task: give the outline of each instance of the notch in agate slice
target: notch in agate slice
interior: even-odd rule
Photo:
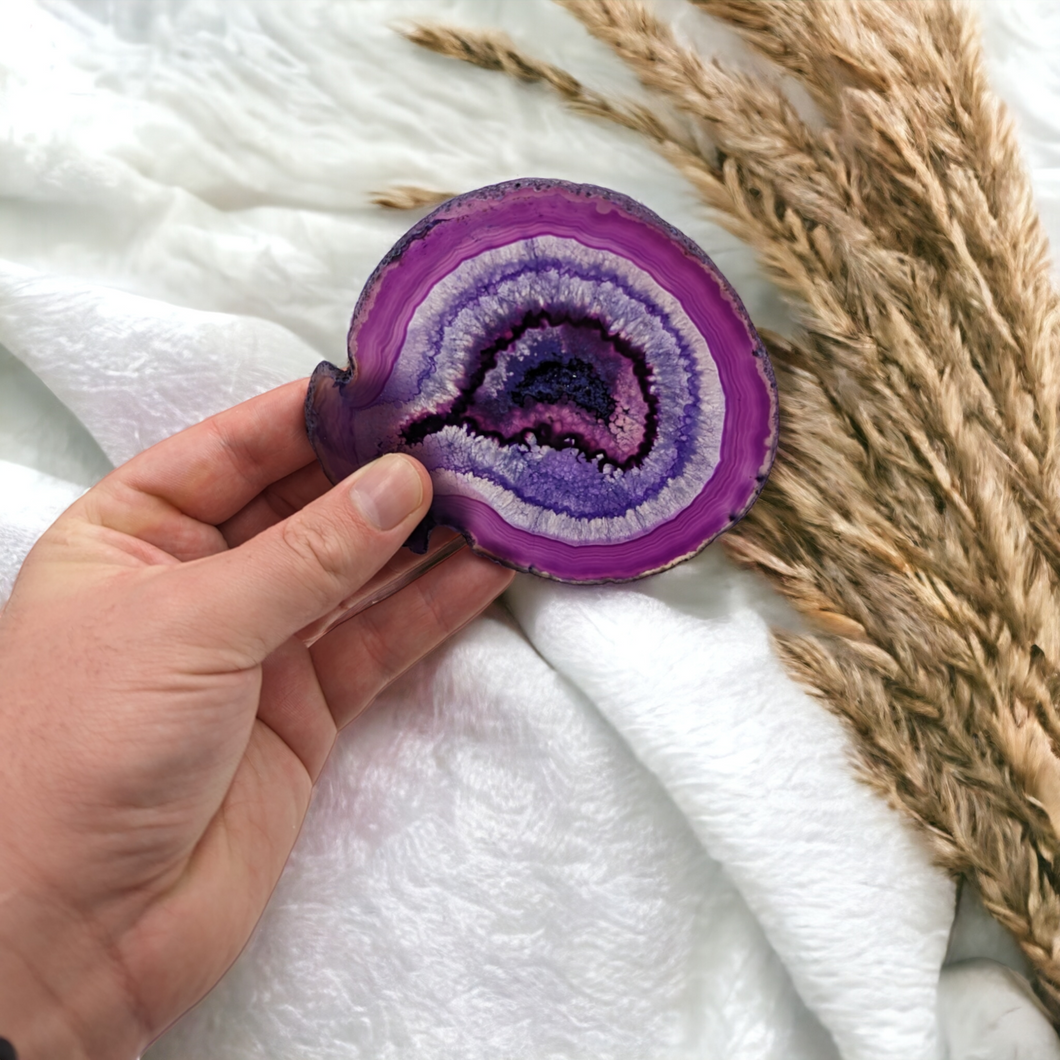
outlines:
[[[390,251],[369,279],[354,312],[348,339],[350,367],[343,371],[323,362],[311,378],[306,405],[308,437],[332,482],[384,453],[403,450],[419,459],[431,473],[435,493],[427,524],[454,527],[479,552],[511,567],[568,582],[624,581],[659,571],[695,554],[750,509],[772,465],[777,439],[777,386],[764,348],[735,292],[701,248],[642,205],[612,190],[554,180],[522,179],[481,189],[449,200],[414,226]]]

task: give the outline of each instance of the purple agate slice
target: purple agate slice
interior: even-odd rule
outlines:
[[[390,251],[369,279],[354,312],[348,339],[350,367],[342,371],[325,361],[313,373],[306,401],[307,432],[325,471],[334,482],[388,451],[410,452],[430,470],[435,489],[428,523],[458,529],[476,551],[514,568],[569,582],[623,581],[661,570],[693,555],[742,516],[759,494],[771,467],[777,442],[777,394],[772,368],[741,301],[710,259],[688,238],[629,197],[600,187],[525,178],[488,187],[449,200],[413,227]]]

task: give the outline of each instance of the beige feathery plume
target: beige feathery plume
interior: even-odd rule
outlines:
[[[393,186],[373,194],[370,200],[373,204],[391,209],[410,210],[437,205],[454,196],[456,192],[438,191],[415,185],[403,184]]]
[[[1036,970],[1042,999],[1060,1016],[1060,441],[1060,301],[1010,121],[985,80],[976,30],[956,0],[692,0],[805,85],[824,120],[820,129],[804,123],[777,84],[703,60],[676,40],[669,26],[636,0],[558,0],[629,65],[651,96],[652,106],[606,100],[559,68],[525,57],[501,34],[417,26],[408,37],[437,52],[550,87],[575,108],[645,136],[689,179],[723,224],[754,247],[766,272],[790,297],[801,329],[797,345],[769,337],[781,395],[781,445],[773,475],[755,508],[724,541],[731,557],[764,572],[818,630],[814,635],[776,634],[777,646],[792,672],[850,725],[867,779],[920,825],[946,869],[975,878],[988,909],[1014,933]]]

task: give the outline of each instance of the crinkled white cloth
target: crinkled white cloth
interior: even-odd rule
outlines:
[[[855,779],[850,743],[840,723],[786,678],[770,651],[767,626],[792,620],[779,599],[712,549],[685,566],[633,586],[577,589],[520,578],[506,600],[393,688],[340,739],[278,890],[248,948],[215,991],[150,1050],[150,1058],[712,1058],[774,1060],[1060,1057],[1055,1036],[1013,975],[983,956],[1020,964],[1000,930],[972,918],[938,987],[954,913],[955,892],[906,823]],[[636,138],[568,114],[549,94],[415,50],[388,23],[415,14],[507,29],[528,49],[611,91],[636,91],[628,72],[565,13],[542,0],[323,3],[232,0],[5,0],[0,9],[0,470],[0,592],[5,596],[26,549],[56,514],[107,468],[172,432],[329,359],[342,361],[348,312],[373,265],[413,218],[369,206],[370,192],[398,182],[461,190],[519,175],[548,175],[611,185],[642,200],[698,240],[729,275],[758,323],[785,330],[789,320],[746,250],[706,220],[689,187]],[[1060,229],[1060,17],[1046,5],[993,4],[984,9],[995,82],[1017,109],[1047,222]],[[701,48],[742,55],[734,37],[674,0],[659,4]]]

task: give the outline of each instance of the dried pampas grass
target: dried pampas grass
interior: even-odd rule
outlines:
[[[777,646],[793,673],[850,724],[867,779],[919,824],[946,869],[975,878],[987,909],[1013,932],[1036,970],[1040,995],[1060,1017],[1060,713],[1060,301],[1051,281],[1047,250],[1010,122],[985,80],[977,35],[964,8],[950,0],[693,0],[704,12],[724,21],[807,89],[824,122],[809,127],[774,82],[706,62],[678,41],[669,26],[635,0],[559,0],[577,19],[632,67],[652,104],[615,102],[581,85],[570,73],[524,56],[502,35],[423,25],[408,30],[409,39],[437,52],[552,88],[574,108],[647,137],[686,176],[727,227],[755,248],[767,273],[791,298],[801,328],[797,343],[769,339],[781,393],[781,448],[770,483],[753,511],[725,540],[731,557],[766,574],[818,631],[811,635],[776,634]]]
[[[372,195],[370,200],[373,204],[391,209],[408,210],[437,205],[456,194],[455,192],[437,191],[413,185],[397,185]]]

